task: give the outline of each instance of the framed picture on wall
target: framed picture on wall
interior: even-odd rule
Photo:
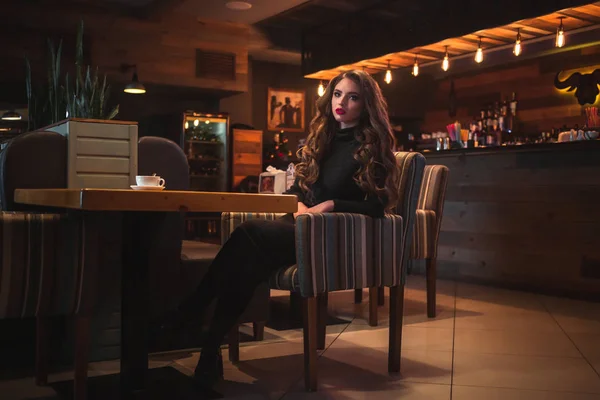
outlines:
[[[304,132],[305,128],[305,92],[302,90],[290,89],[268,88],[267,105],[267,129],[272,131],[281,130],[289,132]]]

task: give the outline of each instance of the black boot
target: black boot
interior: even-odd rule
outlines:
[[[216,351],[205,349],[201,352],[200,358],[194,372],[194,380],[196,388],[202,392],[206,396],[212,398],[219,398],[223,397],[213,390],[213,386],[224,377],[222,354],[220,348]]]

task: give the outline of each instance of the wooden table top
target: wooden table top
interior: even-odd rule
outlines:
[[[181,191],[147,191],[123,189],[15,189],[14,202],[32,205],[94,211],[151,211],[174,212],[180,211],[193,212],[267,212],[288,213],[297,211],[297,197],[293,195],[217,192]]]

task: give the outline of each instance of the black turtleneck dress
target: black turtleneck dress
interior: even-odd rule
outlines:
[[[299,186],[297,182],[285,193],[294,194],[298,197],[298,201],[304,203],[308,208],[329,200],[333,200],[334,204],[333,212],[344,212],[364,214],[373,217],[381,217],[384,213],[384,205],[376,195],[366,195],[354,180],[354,176],[360,167],[359,162],[354,159],[354,155],[360,144],[356,137],[356,128],[348,128],[338,130],[319,166],[319,176],[316,182],[311,187],[311,196],[307,195]]]
[[[217,349],[226,335],[237,321],[251,299],[257,286],[267,281],[272,273],[279,269],[296,263],[294,218],[292,214],[288,214],[284,217],[276,221],[251,220],[244,223],[233,232],[212,263],[196,294],[196,303],[206,303],[216,297],[218,301],[214,316],[203,352]],[[326,154],[321,160],[318,180],[311,187],[312,191],[311,195],[305,194],[296,181],[286,193],[296,195],[299,201],[310,207],[328,200],[333,200],[335,206],[333,212],[347,212],[364,214],[375,217],[382,216],[384,212],[384,205],[376,196],[367,194],[362,191],[353,178],[360,166],[353,157],[359,145],[354,128],[337,130]]]

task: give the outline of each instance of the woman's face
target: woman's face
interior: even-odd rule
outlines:
[[[361,88],[352,80],[348,78],[343,78],[335,87],[333,93],[331,107],[336,121],[340,123],[340,128],[345,128],[352,127],[357,125],[364,107],[364,102],[362,97]]]

